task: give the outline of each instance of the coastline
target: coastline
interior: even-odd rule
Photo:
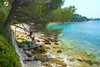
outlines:
[[[44,38],[42,39],[47,39],[48,41],[46,42],[50,41],[48,45],[42,45],[46,47],[43,48],[46,49],[46,53],[40,54],[39,52],[39,57],[37,52],[36,52],[32,54],[32,52],[31,51],[27,53],[29,54],[31,53],[32,55],[31,59],[27,57],[27,55],[25,56],[28,58],[26,58],[23,56],[25,58],[23,59],[27,61],[23,61],[27,64],[27,63],[31,63],[31,66],[30,67],[33,65],[33,61],[38,64],[39,63],[34,60],[36,59],[40,60],[39,61],[40,66],[42,67],[42,66],[46,67],[46,64],[48,66],[52,66],[53,67],[53,64],[55,66],[59,65],[57,66],[64,67],[71,66],[71,67],[75,66],[80,67],[80,66],[84,66],[84,63],[86,67],[87,66],[91,67],[93,65],[99,67],[98,65],[100,65],[100,62],[95,60],[94,58],[90,58],[85,55],[89,55],[83,50],[79,49],[77,49],[75,54],[74,50],[75,46],[70,44],[66,46],[64,44],[62,47],[62,42],[58,41],[52,42],[50,42],[54,40],[51,40],[55,38],[50,38],[52,37],[46,34],[41,33],[43,32],[39,33],[37,31],[36,35],[37,33],[36,37],[38,37],[38,35],[43,34],[44,36],[43,35]],[[19,46],[19,48],[21,52],[19,52],[23,55],[22,53],[23,51],[24,55],[27,54],[25,51],[28,50],[29,51],[30,48],[26,47],[29,49],[23,50],[25,48],[21,47],[21,49]],[[62,63],[63,64],[60,63],[61,61]],[[72,50],[74,51],[69,51]],[[32,62],[27,62],[30,61]],[[37,58],[36,56],[37,54]],[[82,52],[79,52],[80,51]]]

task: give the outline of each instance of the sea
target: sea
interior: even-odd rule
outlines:
[[[100,21],[89,21],[87,22],[69,22],[61,23],[49,24],[49,27],[54,28],[63,28],[63,29],[60,35],[61,35],[60,38],[65,44],[66,46],[69,42],[69,44],[74,44],[76,46],[85,50],[89,53],[91,53],[97,58],[95,59],[99,59],[100,61]]]

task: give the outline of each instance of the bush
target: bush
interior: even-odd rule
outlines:
[[[0,65],[3,67],[21,67],[21,65],[17,54],[16,53],[16,52],[13,47],[12,45],[7,42],[6,38],[4,38],[4,37],[0,35]]]
[[[21,43],[25,44],[29,44],[31,42],[26,40]]]
[[[2,22],[6,19],[7,15],[7,13],[4,8],[3,9],[1,4],[0,7],[0,22]]]
[[[0,24],[0,66],[3,67],[21,67],[21,62],[20,64],[19,58],[13,46],[12,45],[12,41],[10,37],[10,34],[7,32],[9,31],[3,28],[1,22]]]
[[[57,35],[61,34],[61,33],[63,29],[64,28],[48,28],[48,31],[52,33]]]

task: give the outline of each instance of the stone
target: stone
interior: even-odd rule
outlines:
[[[32,58],[35,59],[35,55],[32,55]]]
[[[52,54],[48,54],[46,55],[47,59],[56,58],[56,56]]]
[[[56,64],[54,63],[50,63],[50,67],[56,67]]]
[[[61,65],[56,65],[56,67],[64,67]]]
[[[54,43],[56,45],[60,45],[58,43]]]
[[[47,49],[51,49],[49,45],[45,45],[44,48]]]
[[[24,60],[24,62],[23,60],[24,64],[27,64],[27,61]]]
[[[29,58],[24,60],[26,61],[33,61],[33,58],[32,57],[27,57]]]
[[[44,43],[47,44],[51,44],[49,40],[45,40]]]
[[[32,55],[32,52],[30,51],[25,51],[25,54],[29,57],[33,56]]]
[[[49,66],[50,67],[49,63],[46,63],[45,66]]]
[[[56,39],[54,39],[54,42],[58,42],[58,40]]]
[[[28,50],[28,48],[29,50],[28,45],[24,44],[23,46],[23,50]]]
[[[57,53],[62,53],[62,50],[58,50]]]
[[[52,39],[49,41],[54,42],[54,40]]]

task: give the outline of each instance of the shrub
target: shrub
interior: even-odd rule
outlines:
[[[7,42],[6,38],[4,38],[4,37],[0,35],[0,63],[1,67],[7,67],[5,66],[10,67],[21,67],[21,65],[17,54],[16,53],[16,52],[11,44]]]
[[[29,44],[31,42],[26,40],[21,43],[25,44]]]
[[[13,46],[12,47],[12,42],[10,36],[11,35],[7,32],[9,31],[3,28],[1,22],[0,24],[0,66],[3,67],[21,67],[21,62],[20,64],[19,58]]]
[[[61,34],[61,33],[63,29],[64,28],[48,28],[48,30],[50,33],[58,35]]]
[[[7,15],[7,13],[4,8],[3,9],[1,3],[0,6],[0,22],[2,22],[6,19]]]

